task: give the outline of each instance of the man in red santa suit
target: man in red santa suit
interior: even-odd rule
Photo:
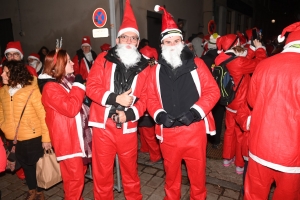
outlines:
[[[76,55],[73,57],[72,61],[74,64],[74,74],[81,74],[84,80],[86,81],[88,75],[93,64],[95,59],[96,59],[97,55],[92,49],[91,45],[90,38],[89,36],[84,36],[82,39],[81,49],[77,50]]]
[[[273,196],[273,200],[280,200],[284,199],[293,200],[300,200],[300,159],[299,155],[300,139],[300,119],[299,115],[300,105],[300,99],[299,92],[300,84],[299,79],[300,69],[297,65],[300,61],[300,21],[286,27],[278,38],[279,42],[284,41],[286,32],[290,32],[286,40],[284,50],[280,53],[269,58],[259,63],[253,74],[249,89],[248,98],[248,103],[253,109],[251,116],[249,144],[249,158],[248,170],[246,175],[245,192],[245,200],[258,200],[267,199],[271,185],[274,181],[276,185]]]
[[[113,200],[113,173],[114,159],[117,153],[119,159],[125,198],[129,200],[141,200],[142,196],[140,189],[140,182],[137,169],[137,121],[144,113],[146,109],[146,96],[145,98],[147,86],[146,81],[150,69],[147,60],[136,50],[139,43],[139,33],[135,17],[129,0],[126,0],[125,10],[123,20],[116,39],[116,46],[112,48],[107,52],[102,52],[95,61],[87,80],[87,95],[92,101],[90,112],[89,125],[93,127],[92,162],[94,186],[94,196],[97,200],[102,199],[109,200]]]
[[[37,74],[40,75],[42,73],[43,69],[43,64],[40,60],[40,58],[39,54],[35,53],[31,53],[28,57],[27,59],[28,65],[29,65],[35,69]]]
[[[219,65],[223,62],[233,57],[236,57],[226,64],[227,69],[232,77],[235,84],[234,89],[236,92],[234,100],[226,106],[226,114],[225,121],[226,129],[224,134],[223,157],[223,164],[226,168],[234,162],[236,166],[236,174],[243,174],[244,166],[244,161],[241,150],[242,150],[242,145],[241,147],[243,136],[242,131],[237,124],[235,120],[236,115],[239,108],[246,100],[247,90],[249,85],[250,79],[250,75],[254,70],[258,63],[266,57],[266,53],[262,45],[258,40],[254,40],[254,44],[256,48],[254,50],[255,59],[250,59],[246,58],[247,52],[243,47],[239,46],[238,36],[234,34],[229,34],[222,36],[218,39],[217,44],[218,49],[223,51],[216,57],[215,62],[216,65]]]
[[[162,53],[157,66],[152,67],[148,78],[147,109],[157,124],[156,125],[156,133],[160,143],[166,175],[165,180],[165,200],[175,200],[180,199],[181,183],[181,161],[185,160],[191,187],[190,188],[190,199],[206,199],[206,190],[205,186],[206,178],[205,170],[206,166],[206,143],[207,145],[206,133],[215,134],[213,117],[210,111],[216,103],[219,98],[219,90],[216,83],[204,62],[193,54],[183,42],[181,32],[178,28],[172,16],[166,11],[164,7],[157,5],[155,11],[163,11],[161,41]]]
[[[8,61],[13,60],[19,61],[23,59],[24,55],[21,45],[22,44],[18,41],[12,41],[7,44],[7,45],[4,53],[6,58]],[[36,70],[32,67],[28,65],[26,65],[27,69],[30,73],[36,77],[37,77],[37,75]]]
[[[149,153],[150,157],[150,161],[146,161],[145,164],[152,165],[156,164],[157,163],[162,163],[161,153],[160,149],[159,144],[156,137],[155,136],[155,123],[151,116],[150,117],[148,112],[145,112],[145,113],[140,119],[138,122],[138,131],[140,135],[140,144],[141,142],[140,151],[142,152]],[[157,64],[158,56],[157,50],[147,45],[140,49],[140,51],[143,56],[147,59],[150,66],[153,66]]]

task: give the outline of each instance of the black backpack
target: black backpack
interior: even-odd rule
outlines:
[[[233,79],[229,73],[228,69],[227,69],[225,65],[237,57],[233,56],[224,61],[218,66],[213,66],[212,69],[213,70],[212,72],[213,76],[217,83],[220,90],[221,97],[220,98],[218,103],[222,105],[226,106],[231,103],[234,99],[237,91],[244,76],[241,79],[235,91],[234,88],[234,84],[235,86]]]

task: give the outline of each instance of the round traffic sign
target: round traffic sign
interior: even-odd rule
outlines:
[[[106,24],[107,20],[107,15],[104,9],[102,8],[97,8],[94,12],[92,17],[93,19],[93,23],[94,23],[96,27],[100,27],[100,28],[104,26]]]
[[[215,34],[216,28],[216,24],[214,20],[210,20],[208,24],[208,33],[212,35],[214,32]]]

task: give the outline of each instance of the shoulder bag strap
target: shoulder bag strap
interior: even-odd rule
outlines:
[[[32,90],[29,95],[26,102],[21,114],[20,119],[17,125],[14,139],[13,144],[15,145],[17,142],[17,137],[18,131],[22,117],[24,113],[26,107],[30,97],[31,97],[32,94],[34,90]]]

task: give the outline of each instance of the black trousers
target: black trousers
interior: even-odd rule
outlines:
[[[220,144],[221,140],[222,127],[224,118],[225,110],[225,106],[221,105],[217,103],[213,109],[212,108],[212,113],[214,118],[216,129],[216,135],[212,136],[209,137],[209,141],[213,144]]]
[[[29,190],[36,189],[39,191],[43,190],[42,189],[37,187],[36,170],[36,164],[40,157],[42,157],[44,152],[42,146],[41,137],[36,137],[38,138],[35,138],[23,141],[18,141],[16,145],[16,154],[17,160],[23,169],[24,171],[26,183],[27,183]]]

